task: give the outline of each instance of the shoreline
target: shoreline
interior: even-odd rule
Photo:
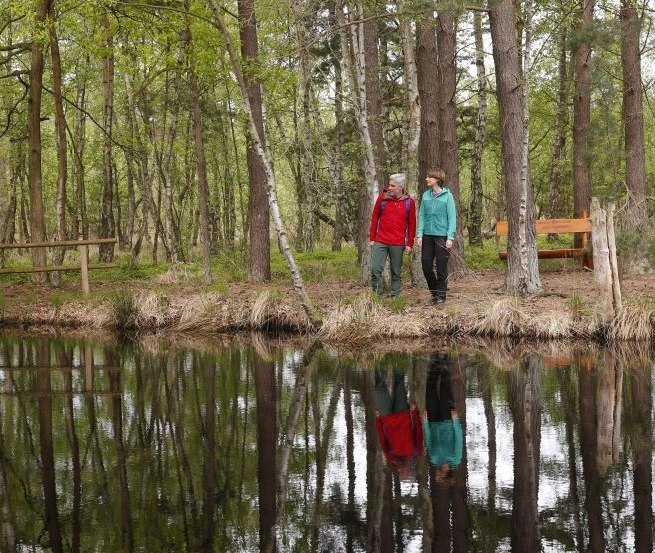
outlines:
[[[363,345],[378,340],[432,340],[442,338],[459,339],[584,340],[601,345],[618,342],[653,342],[655,337],[655,306],[642,303],[630,304],[609,323],[602,322],[593,309],[563,309],[558,300],[548,309],[539,305],[544,298],[489,297],[468,308],[456,298],[440,307],[409,301],[397,303],[387,299],[376,299],[364,287],[353,294],[319,305],[323,315],[323,325],[313,329],[291,290],[250,289],[250,294],[239,294],[235,297],[215,292],[175,293],[142,290],[88,301],[63,301],[57,305],[44,301],[14,304],[13,309],[3,308],[0,318],[0,326],[39,332],[40,328],[56,328],[64,331],[135,332],[141,334],[164,332],[203,338],[245,332],[285,333],[332,343]]]

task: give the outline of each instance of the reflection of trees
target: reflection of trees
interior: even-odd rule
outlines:
[[[253,363],[257,401],[257,435],[259,522],[259,537],[260,551],[267,552],[275,551],[275,525],[277,518],[276,478],[276,457],[277,435],[276,400],[275,369],[273,362],[264,359],[255,353]]]
[[[41,455],[41,464],[42,482],[45,505],[45,520],[50,539],[50,546],[55,553],[63,552],[63,548],[58,516],[53,441],[53,425],[52,400],[49,364],[49,350],[47,341],[42,339],[36,342],[37,390],[39,394],[38,404],[39,418],[39,431]]]
[[[541,411],[541,404],[539,380],[543,365],[542,357],[534,355],[526,355],[522,369],[511,372],[509,380],[508,399],[514,422],[514,480],[512,518],[512,551],[540,551],[540,538],[537,502],[539,474]]]
[[[593,553],[600,553],[605,551],[605,539],[603,533],[602,511],[601,504],[601,482],[599,469],[596,458],[598,448],[597,443],[595,397],[595,375],[587,369],[581,369],[579,376],[580,437],[580,445],[585,485],[585,509],[587,516],[587,523],[589,534],[589,541],[588,550]]]
[[[606,551],[620,546],[633,525],[636,551],[652,551],[652,466],[652,375],[647,363],[628,366],[624,383],[610,355],[605,353],[597,370],[578,369],[542,370],[539,359],[527,358],[522,371],[504,373],[472,365],[467,358],[451,356],[453,396],[472,448],[464,453],[454,488],[430,489],[428,469],[422,459],[416,464],[417,483],[408,484],[384,467],[375,430],[369,368],[357,370],[328,352],[275,351],[263,357],[244,346],[199,353],[173,349],[143,353],[129,344],[119,349],[76,342],[31,341],[0,342],[0,357],[26,369],[2,370],[0,409],[0,550],[13,551],[15,542],[33,548],[46,547],[75,551],[180,551],[293,550],[394,551],[406,549],[408,539],[426,551],[493,551],[512,542],[515,551],[539,550],[539,534],[569,550]],[[495,490],[495,435],[507,430],[505,390],[514,423],[515,487]],[[410,395],[421,408],[425,395],[426,366],[423,359],[397,355],[393,364],[406,369]],[[536,497],[539,471],[564,494],[540,517],[544,527],[538,530]],[[616,455],[622,397],[623,401],[625,464],[613,464],[602,477],[600,468]],[[472,464],[474,448],[483,448],[486,425],[489,466]],[[539,423],[542,413],[550,440],[539,443]],[[482,486],[467,497],[468,475]],[[609,521],[616,526],[602,534]],[[558,455],[552,455],[553,436]]]
[[[634,500],[635,542],[635,553],[649,553],[653,551],[652,477],[653,430],[652,425],[652,370],[648,361],[639,363],[636,359],[634,363],[630,368],[631,372],[630,384],[631,392],[628,402],[627,422],[630,427],[630,441],[632,448],[634,468],[634,480],[633,484]]]

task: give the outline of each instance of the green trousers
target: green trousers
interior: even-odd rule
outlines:
[[[382,275],[388,255],[390,261],[391,277],[391,297],[399,296],[401,291],[401,273],[404,249],[404,246],[391,245],[375,242],[372,249],[371,265],[372,287],[374,292],[381,295],[383,292],[383,282]]]

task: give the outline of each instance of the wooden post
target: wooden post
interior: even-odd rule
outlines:
[[[88,245],[84,244],[79,246],[80,257],[81,263],[81,271],[82,289],[84,294],[89,294],[90,292],[89,280],[88,269]]]
[[[622,310],[622,298],[620,286],[616,245],[614,223],[613,217],[615,209],[615,204],[612,202],[608,203],[607,216],[607,233],[609,253],[610,265],[612,280],[614,307],[615,312]]]
[[[589,269],[593,269],[592,257],[587,250],[581,257],[581,264],[583,268]],[[581,240],[580,247],[586,250],[588,249],[589,235],[588,231],[581,234]],[[581,218],[584,219],[588,218],[588,214],[587,210],[582,210],[581,214]]]
[[[592,242],[593,250],[594,272],[594,279],[598,289],[600,301],[599,303],[600,315],[606,323],[612,320],[614,313],[612,278],[608,241],[606,212],[601,208],[597,198],[593,198],[591,204]]]

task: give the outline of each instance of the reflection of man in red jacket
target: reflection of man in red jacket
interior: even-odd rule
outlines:
[[[382,273],[388,256],[391,270],[391,297],[400,296],[401,288],[401,273],[403,257],[403,253],[411,253],[416,231],[416,210],[414,200],[404,192],[405,177],[403,173],[391,175],[388,187],[383,193],[379,195],[373,209],[369,232],[370,244],[372,248],[371,259],[372,283],[373,291],[378,294],[382,294]]]
[[[403,372],[397,369],[388,371],[375,370],[376,425],[380,444],[389,465],[397,468],[400,478],[404,479],[410,475],[414,460],[422,453],[423,445],[423,430],[419,414],[415,404],[408,404]]]

